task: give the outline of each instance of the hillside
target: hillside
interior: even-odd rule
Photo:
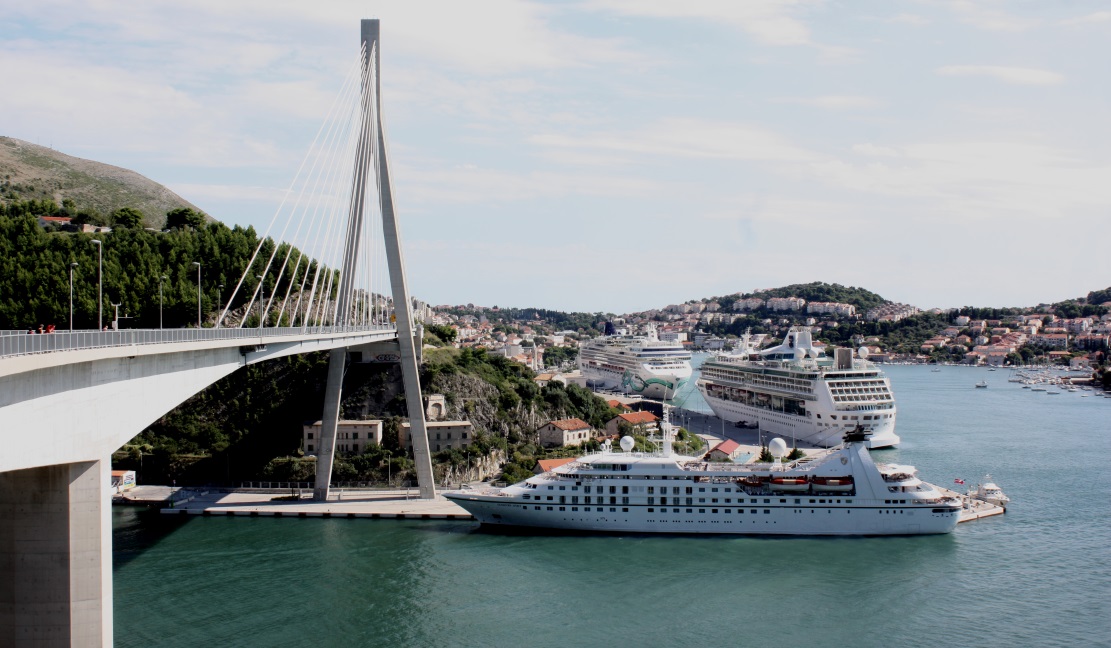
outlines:
[[[80,210],[95,211],[105,215],[125,206],[143,212],[146,226],[162,228],[166,212],[184,206],[199,212],[201,210],[162,185],[133,171],[110,165],[67,155],[49,148],[12,138],[0,136],[0,204],[19,199],[28,200],[52,199],[60,206],[65,199],[72,200]]]

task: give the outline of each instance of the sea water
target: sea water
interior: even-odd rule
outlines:
[[[878,461],[916,464],[923,479],[951,488],[958,477],[973,485],[988,472],[1013,500],[1006,515],[962,524],[948,536],[877,538],[746,538],[490,532],[470,522],[158,516],[121,508],[115,512],[115,634],[117,646],[816,646],[1111,646],[1111,470],[1111,399],[1072,393],[1050,396],[1006,382],[1007,372],[970,368],[885,367],[897,396],[899,448],[873,451]],[[990,382],[987,389],[973,388],[981,378]]]

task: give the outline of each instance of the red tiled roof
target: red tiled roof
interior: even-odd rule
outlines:
[[[543,473],[576,460],[575,456],[570,458],[547,459],[538,461],[538,465]]]
[[[731,455],[740,447],[739,443],[731,439],[728,439],[723,441],[710,450],[712,451],[719,451],[727,455]]]
[[[567,419],[551,421],[550,424],[562,430],[568,431],[571,430],[576,430],[589,429],[591,425],[582,420],[577,418],[570,418],[572,419]]]
[[[652,413],[647,411],[639,411],[619,415],[620,418],[631,424],[636,424],[649,423],[657,421],[658,417]]]

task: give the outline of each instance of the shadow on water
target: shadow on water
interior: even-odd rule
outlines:
[[[113,563],[116,569],[127,564],[153,548],[187,523],[192,516],[166,515],[160,513],[160,506],[112,506],[112,537]]]

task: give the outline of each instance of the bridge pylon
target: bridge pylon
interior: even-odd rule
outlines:
[[[418,482],[421,498],[430,499],[436,495],[419,375],[418,355],[420,340],[415,340],[411,298],[408,291],[398,223],[394,206],[387,144],[381,114],[380,75],[380,24],[378,19],[365,19],[360,22],[363,53],[363,119],[360,125],[359,152],[356,157],[340,284],[337,324],[343,325],[350,316],[352,291],[365,213],[365,191],[372,161],[376,172],[385,250],[397,327],[402,375]],[[331,350],[314,489],[314,500],[326,501],[329,495],[347,352],[346,348]]]

